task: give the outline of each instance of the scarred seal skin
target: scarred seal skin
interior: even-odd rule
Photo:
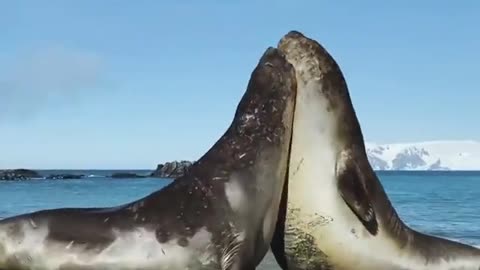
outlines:
[[[12,217],[0,221],[0,269],[49,269],[137,269],[255,269],[268,250],[276,224],[280,200],[287,172],[296,90],[296,77],[293,68],[278,49],[268,48],[251,75],[246,91],[238,106],[232,122],[224,134],[198,161],[193,164],[186,175],[175,180],[168,186],[145,197],[121,206],[106,208],[68,208],[44,210]]]

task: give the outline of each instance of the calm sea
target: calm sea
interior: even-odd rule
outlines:
[[[384,187],[398,212],[405,222],[414,228],[427,233],[459,240],[475,245],[480,245],[480,172],[377,172]],[[0,182],[0,218],[47,208],[111,206],[122,204],[146,195],[167,185],[172,180],[147,178],[137,179],[111,179],[103,177],[112,173],[112,171],[49,171],[41,173],[47,174],[54,173],[81,173],[91,177],[79,180],[34,180],[26,182]],[[264,261],[261,269],[278,269],[270,254]],[[147,171],[135,171],[140,174]]]

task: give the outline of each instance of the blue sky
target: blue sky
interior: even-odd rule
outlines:
[[[393,2],[375,1],[342,3],[336,1],[192,1],[18,1],[0,3],[0,168],[153,168],[158,163],[176,159],[195,159],[201,156],[221,135],[230,123],[237,104],[245,90],[250,74],[264,50],[269,46],[275,46],[281,36],[294,28],[322,43],[335,58],[343,70],[366,140],[384,143],[444,139],[480,139],[479,106],[480,20],[480,3],[472,1],[455,2],[449,1],[401,1]]]

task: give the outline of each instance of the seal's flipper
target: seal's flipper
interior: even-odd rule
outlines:
[[[343,169],[337,176],[338,182],[338,188],[343,199],[348,206],[360,220],[365,227],[372,235],[376,235],[378,232],[378,224],[375,211],[371,202],[371,199],[368,193],[366,184],[365,177],[361,172],[357,164],[353,161],[348,161]]]

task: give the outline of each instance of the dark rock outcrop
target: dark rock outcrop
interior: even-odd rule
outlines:
[[[59,180],[76,179],[81,179],[85,178],[85,175],[66,174],[65,174],[54,174],[47,176],[46,179],[55,180]]]
[[[193,163],[189,161],[175,161],[171,162],[167,162],[163,164],[159,164],[156,169],[151,175],[151,177],[164,178],[175,178],[180,177],[187,173],[190,167]]]
[[[124,172],[118,172],[120,173],[115,173],[111,175],[111,178],[121,179],[132,178],[144,178],[147,176],[139,175],[134,173]]]
[[[6,170],[0,171],[0,180],[7,180],[11,181],[20,180],[26,180],[34,178],[42,178],[42,176],[37,172],[32,170],[24,169],[17,169],[13,170]]]

